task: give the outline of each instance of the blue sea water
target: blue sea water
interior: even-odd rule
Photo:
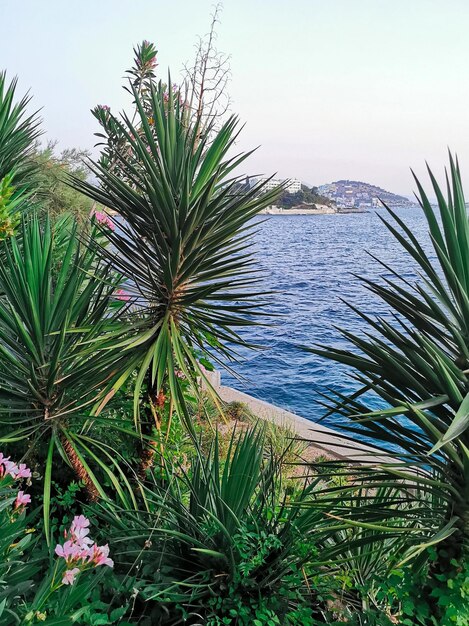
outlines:
[[[301,347],[322,344],[342,347],[345,343],[336,327],[356,332],[363,330],[363,322],[342,300],[349,302],[368,314],[386,314],[386,306],[366,290],[354,274],[375,280],[390,274],[369,255],[372,254],[391,267],[402,277],[415,280],[415,268],[410,259],[377,216],[387,217],[385,210],[361,214],[340,214],[311,216],[291,215],[270,216],[257,226],[254,242],[255,255],[260,268],[264,270],[263,287],[275,290],[270,307],[271,312],[281,315],[271,326],[253,327],[242,331],[243,338],[264,346],[263,350],[254,352],[242,351],[242,360],[233,367],[241,380],[227,373],[222,373],[222,382],[252,395],[315,421],[324,415],[325,409],[318,403],[321,399],[320,392],[329,387],[342,392],[349,392],[355,387],[346,368],[307,352]],[[422,211],[418,208],[396,210],[427,249],[429,245],[428,229]],[[331,416],[326,423],[333,426],[335,417]]]

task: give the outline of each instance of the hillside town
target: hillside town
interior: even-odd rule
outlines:
[[[263,185],[262,193],[270,192],[277,187],[283,186],[283,190],[279,195],[274,204],[268,207],[264,212],[271,213],[298,213],[302,214],[319,213],[360,213],[382,207],[384,204],[392,208],[407,208],[415,206],[414,202],[403,196],[392,193],[374,185],[358,181],[342,180],[319,186],[308,186],[296,178],[284,179],[279,178],[247,177],[246,184],[249,188],[259,184]]]
[[[340,180],[332,183],[319,186],[318,189],[319,193],[333,201],[336,205],[338,209],[346,209],[353,208],[365,210],[382,207],[383,203],[392,208],[406,208],[416,205],[406,197],[389,192],[377,186],[362,182],[347,180]]]

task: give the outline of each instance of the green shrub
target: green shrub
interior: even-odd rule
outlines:
[[[49,141],[45,147],[36,149],[31,159],[35,166],[34,179],[34,188],[35,198],[40,205],[41,212],[54,220],[65,214],[72,216],[81,223],[87,223],[94,204],[90,199],[75,190],[66,182],[71,175],[84,180],[88,177],[89,171],[84,162],[90,155],[87,151],[76,149],[63,150],[58,156],[55,151],[55,144]]]
[[[189,473],[174,472],[169,484],[156,481],[146,488],[146,510],[125,510],[105,504],[102,516],[109,525],[110,540],[117,562],[130,586],[138,591],[137,601],[139,615],[146,615],[148,623],[176,624],[181,617],[195,624],[197,614],[209,623],[240,624],[260,623],[267,626],[273,618],[284,624],[312,624],[314,593],[307,587],[303,567],[315,554],[310,535],[322,513],[305,506],[311,496],[309,488],[299,492],[288,501],[283,491],[276,463],[264,458],[264,431],[253,428],[239,435],[233,434],[225,463],[221,463],[217,436],[207,457],[198,452],[191,460]]]

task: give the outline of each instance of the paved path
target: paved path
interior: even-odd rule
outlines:
[[[311,442],[314,447],[328,456],[339,458],[345,458],[367,464],[397,463],[397,459],[384,455],[372,447],[358,442],[348,440],[335,430],[316,423],[230,387],[221,385],[220,373],[218,371],[211,373],[206,372],[210,382],[223,401],[228,402],[241,402],[248,406],[252,413],[258,417],[272,422],[280,426],[287,426],[301,438]]]

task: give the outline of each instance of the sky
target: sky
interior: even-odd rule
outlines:
[[[247,173],[295,177],[314,186],[344,178],[372,183],[408,196],[414,189],[409,167],[423,177],[426,160],[441,177],[449,148],[458,154],[467,189],[469,184],[469,0],[225,0],[216,44],[220,51],[231,55],[230,108],[246,124],[237,145],[242,150],[260,146],[246,166]],[[195,39],[208,31],[213,0],[21,0],[0,0],[0,69],[6,69],[10,77],[18,74],[20,92],[30,90],[35,108],[41,108],[46,139],[56,139],[61,147],[94,148],[97,126],[89,110],[97,104],[108,104],[116,113],[128,102],[122,89],[124,71],[132,65],[132,47],[146,38],[157,44],[160,76],[164,78],[169,67],[176,81],[184,63],[193,59]]]

